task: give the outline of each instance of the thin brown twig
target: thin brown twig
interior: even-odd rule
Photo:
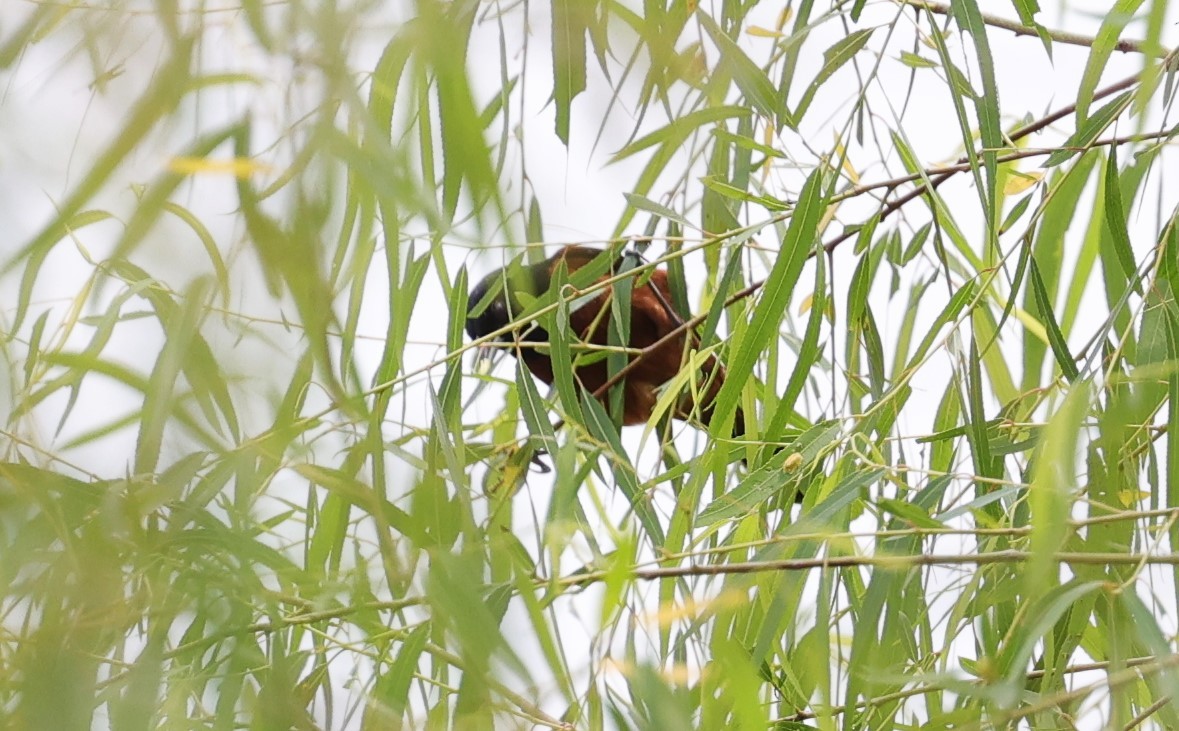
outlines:
[[[807,571],[820,568],[874,567],[887,570],[896,570],[927,566],[951,566],[958,565],[979,566],[1028,562],[1034,558],[1033,552],[1016,550],[1003,550],[976,554],[928,554],[856,556],[846,555],[807,559],[786,559],[763,561],[737,562],[726,564],[694,564],[635,570],[630,573],[631,578],[646,580],[658,580],[667,578],[736,575],[786,571]],[[1057,552],[1050,557],[1055,563],[1071,565],[1179,565],[1179,553],[1155,554],[1131,554],[1099,552]],[[576,586],[604,580],[608,575],[604,570],[558,578],[557,583],[566,586]]]
[[[1131,731],[1141,725],[1170,702],[1172,698],[1168,695],[1160,698],[1137,715],[1123,727],[1123,731]]]
[[[1127,143],[1162,139],[1177,134],[1173,128],[1149,133],[1127,135],[1099,140],[1084,148],[1063,146],[1059,147],[1016,150],[996,158],[997,163],[1005,163],[1033,157],[1050,155],[1061,150],[1071,150],[1075,152],[1084,152],[1090,149],[1101,147],[1122,145]],[[833,196],[831,202],[838,202],[859,196],[865,193],[883,188],[893,189],[905,184],[920,180],[924,177],[963,172],[970,169],[970,163],[960,161],[953,164],[929,168],[923,171],[882,181],[855,186]]]
[[[959,171],[955,169],[935,176],[927,183],[917,186],[913,190],[884,206],[879,215],[879,220],[882,221],[911,201],[938,187]],[[1076,107],[1075,103],[1064,107],[1011,133],[1008,139],[1015,141],[1039,131],[1069,115],[1075,113]],[[1135,74],[1093,93],[1092,101],[1094,101],[1116,93],[1132,86],[1140,80],[1140,74]],[[826,253],[832,253],[840,244],[858,234],[858,229],[848,229],[822,246]],[[970,161],[964,155],[956,162],[957,166]]]
[[[303,626],[346,617],[360,610],[381,611],[399,611],[425,602],[423,596],[395,601],[372,602],[357,606],[338,607],[332,609],[293,615],[256,623],[220,632],[180,645],[165,653],[164,657],[169,659],[214,645],[227,639],[244,634],[268,634],[296,626]],[[554,729],[572,729],[571,725],[549,715],[531,701],[501,683],[493,682],[496,691],[534,721]],[[455,667],[464,668],[466,664],[460,657],[433,643],[427,643],[426,648],[431,654],[444,660]],[[127,676],[128,671],[108,679],[104,685],[108,685]],[[408,628],[396,628],[396,631],[409,632]]]
[[[1039,37],[1040,30],[1009,19],[983,13],[981,17],[984,24],[1012,32],[1017,35]],[[1158,57],[1167,55],[1170,51],[1163,47],[1148,50],[1146,41],[1133,39],[1119,39],[1114,46],[1114,50],[1125,53],[1138,53]],[[1092,47],[1097,40],[1093,37],[1060,30],[1043,28],[1043,32],[1054,41],[1065,44]],[[900,4],[943,15],[949,15],[952,11],[951,7],[943,3],[931,2],[924,0],[895,0]]]
[[[944,689],[941,685],[920,685],[915,687],[907,688],[855,703],[855,709],[861,710]],[[1063,675],[1070,675],[1094,671],[1107,670],[1113,663],[1109,661],[1100,661],[1067,666],[1059,672]],[[1126,668],[1133,668],[1157,663],[1159,658],[1154,655],[1127,659],[1121,664]],[[800,711],[794,714],[780,718],[775,722],[799,722],[814,719],[818,714],[812,711]],[[1034,670],[1024,674],[1027,681],[1042,678],[1047,672],[1043,670]],[[847,706],[837,706],[825,710],[828,715],[839,715],[847,710]],[[973,684],[981,686],[985,681],[976,680]]]
[[[998,536],[1019,537],[1029,535],[1033,529],[1029,526],[1015,526],[1003,528],[930,528],[917,526],[903,529],[884,529],[872,531],[820,531],[771,536],[767,538],[690,551],[683,551],[663,554],[646,565],[658,565],[685,559],[721,556],[770,546],[809,541],[836,540],[885,540],[894,538],[911,537],[922,539],[950,536],[972,536],[979,537]],[[1179,509],[1170,508],[1166,509],[1121,512],[1095,517],[1066,521],[1069,529],[1080,529],[1088,526],[1128,521],[1135,521],[1158,517],[1179,517]]]
[[[1111,674],[1104,680],[1072,690],[1044,696],[1035,701],[1015,709],[1004,712],[989,719],[986,724],[978,722],[962,727],[965,731],[977,729],[1005,727],[1009,724],[1020,719],[1067,704],[1079,701],[1100,689],[1113,690],[1123,686],[1138,682],[1145,676],[1158,673],[1179,666],[1179,655],[1173,654],[1160,657],[1151,662],[1127,668],[1116,673]]]

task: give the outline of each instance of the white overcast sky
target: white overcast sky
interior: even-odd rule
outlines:
[[[0,76],[0,257],[7,262],[40,228],[120,127],[130,105],[161,60],[161,38],[149,15],[121,12],[153,4],[115,3],[119,11],[50,33]],[[571,149],[564,149],[553,134],[547,3],[533,1],[528,38],[518,10],[505,16],[508,63],[517,69],[527,59],[523,104],[511,112],[524,123],[523,161],[516,147],[509,154],[509,172],[524,164],[542,204],[547,242],[599,241],[609,235],[625,204],[624,196],[646,157],[611,166],[605,163],[633,131],[633,84],[617,103],[595,148],[602,111],[611,101],[612,91],[590,59],[588,90],[574,101]],[[264,138],[290,123],[294,110],[316,97],[300,92],[287,60],[266,57],[253,48],[243,17],[227,12],[213,17],[200,54],[207,70],[252,70],[264,80],[258,88],[239,87],[202,95],[201,102],[166,132],[153,134],[91,204],[125,217],[135,203],[134,185],[151,182],[196,128],[209,129],[251,110]],[[1026,115],[1034,118],[1073,101],[1088,50],[1058,43],[1049,62],[1039,40],[990,29],[1005,128]],[[92,271],[82,254],[101,260],[121,230],[114,222],[84,230],[77,245],[64,241],[47,262],[35,292],[32,318],[49,308],[52,324],[60,320]],[[961,154],[961,140],[943,84],[930,73],[921,73],[903,121],[903,128],[926,165],[949,161]],[[213,334],[226,368],[265,399],[282,387],[290,363],[282,361],[287,334],[277,326],[269,334],[277,345]],[[173,221],[157,228],[138,257],[145,268],[177,289],[208,269],[191,234]],[[134,393],[90,380],[62,437],[54,437],[57,413],[51,410],[38,424],[42,441],[50,446],[139,405]],[[428,277],[413,315],[406,367],[410,371],[438,358],[447,312],[439,284]],[[232,186],[226,178],[198,181],[180,202],[198,212],[227,252],[239,248]],[[391,0],[370,15],[353,45],[350,63],[358,74],[371,69],[390,34],[413,5],[407,0]],[[820,95],[802,130],[814,150],[833,149],[832,122],[841,120],[856,89],[854,71],[846,67],[846,86],[834,83]],[[479,96],[486,100],[500,88],[499,25],[487,20],[478,28],[469,63]],[[129,430],[70,455],[77,464],[106,477],[120,477],[128,468],[136,434]],[[1041,21],[1048,27],[1092,35],[1109,3],[1092,0],[1064,4],[1045,0]],[[122,326],[109,351],[146,374],[160,337],[155,327]],[[1152,247],[1158,207],[1168,212],[1177,202],[1163,165],[1153,173],[1164,178],[1162,199],[1143,202],[1130,221],[1139,255]],[[894,41],[873,94],[873,110],[885,114],[882,88],[903,95],[910,70],[895,61],[898,51],[911,45]],[[799,80],[810,80],[822,63],[821,53],[843,34],[839,23],[830,21],[812,35],[799,70]],[[976,195],[963,175],[943,190],[949,199],[960,201],[960,222],[973,241],[980,237]],[[575,657],[579,644],[588,653],[597,620],[592,601],[568,608],[573,630],[563,636]],[[384,283],[374,274],[360,329],[375,339],[385,331]],[[468,262],[475,278],[503,261],[500,249],[473,256],[457,245],[446,250],[451,267]],[[258,317],[277,318],[280,310],[264,295],[236,293],[229,308]],[[850,155],[865,182],[893,176],[877,163],[876,148],[851,146]],[[0,38],[7,38],[35,6],[25,0],[5,0],[0,3]],[[410,423],[427,424],[429,409],[424,382],[406,393],[405,415]],[[16,277],[11,272],[0,277],[0,329],[7,329],[16,304]],[[1142,67],[1139,56],[1113,54],[1102,83],[1126,77]],[[802,174],[781,170],[770,179],[778,196],[788,198],[797,191]],[[896,13],[892,2],[871,2],[861,24],[887,23]],[[750,24],[772,27],[781,3],[766,2],[751,15]],[[233,256],[238,284],[256,275],[251,253]],[[1071,131],[1071,118],[1030,144],[1041,147],[1056,143]],[[744,35],[740,43],[756,58],[769,52],[771,40]],[[981,0],[982,12],[1016,17],[1007,0]],[[93,60],[120,71],[99,92]],[[810,164],[800,141],[785,132],[780,143]],[[1169,17],[1162,42],[1171,48],[1179,42],[1175,17]],[[370,369],[381,351],[373,339],[359,355]],[[471,414],[490,416],[500,404],[492,393]],[[476,234],[463,228],[447,239],[469,245]],[[850,247],[845,247],[838,281],[850,274]],[[519,200],[519,179],[507,179],[508,200]],[[12,405],[7,381],[0,392],[0,411]],[[658,111],[649,114],[644,130],[664,123]],[[528,490],[543,516],[543,489]],[[1125,36],[1142,37],[1144,26],[1136,22]],[[104,304],[114,292],[111,287],[90,301]],[[531,518],[521,509],[522,531],[530,530]],[[969,65],[958,42],[953,48],[963,66]],[[638,217],[631,232],[640,233],[644,218]],[[898,304],[881,310],[899,317]],[[520,242],[518,220],[511,241]],[[888,98],[898,110],[904,98]],[[498,374],[510,375],[506,360]],[[880,48],[882,31],[870,47]]]

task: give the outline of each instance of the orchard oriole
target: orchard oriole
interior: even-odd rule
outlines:
[[[683,318],[674,310],[666,271],[657,269],[644,282],[643,275],[636,275],[630,297],[629,348],[638,352],[628,356],[633,365],[623,380],[623,425],[647,423],[657,402],[660,387],[678,375],[688,350],[699,343],[688,329],[656,346],[661,340],[683,324]],[[570,244],[545,261],[529,265],[518,260],[485,276],[469,293],[466,331],[474,340],[506,328],[524,312],[521,293],[533,298],[543,296],[550,288],[559,266],[563,263],[570,275],[593,262],[604,272],[592,281],[596,283],[620,273],[624,260],[620,256],[603,269],[602,250]],[[569,309],[569,331],[587,345],[608,346],[614,286],[609,285],[586,295],[588,302],[575,298]],[[711,354],[703,363],[696,378],[698,403],[693,398],[693,388],[686,387],[672,414],[681,420],[695,420],[707,427],[713,415],[715,399],[725,379],[725,368]],[[554,379],[553,364],[547,351],[533,345],[548,342],[551,335],[538,325],[523,323],[518,331],[507,331],[498,338],[505,342],[521,342],[514,352],[540,381],[551,385]],[[587,358],[574,368],[577,378],[588,393],[597,393],[607,382],[610,374],[606,358]],[[734,438],[744,433],[743,415],[738,409],[733,428]]]

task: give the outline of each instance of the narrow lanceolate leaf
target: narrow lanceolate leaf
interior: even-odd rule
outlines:
[[[1034,29],[1041,40],[1049,60],[1053,59],[1053,41],[1047,29],[1040,23],[1035,21],[1035,16],[1040,10],[1037,0],[1012,0],[1022,23]]]
[[[419,19],[425,26],[424,31],[437,39],[446,38],[448,42],[426,41],[418,49],[427,51],[435,76],[434,88],[437,94],[439,123],[444,154],[443,207],[448,215],[454,216],[458,205],[462,183],[466,183],[479,203],[498,197],[498,180],[494,172],[489,150],[483,136],[483,126],[466,68],[466,52],[474,19],[474,8],[468,3],[455,3],[448,6],[450,13],[433,4],[424,4],[431,11],[420,14]]]
[[[215,411],[219,411],[231,435],[237,438],[239,427],[235,405],[229,390],[227,380],[211,347],[197,329],[192,335],[189,348],[181,360],[182,373],[192,389],[191,393],[211,424],[217,425]],[[155,287],[155,281],[143,270],[126,260],[111,263],[111,269],[127,281],[136,283],[135,287],[150,303],[160,321],[166,323],[180,321],[179,308],[172,295]],[[98,352],[98,340],[91,344],[95,356]]]
[[[1005,217],[999,229],[1000,234],[1005,233],[1013,228],[1025,214],[1029,207],[1034,194],[1029,194],[1018,201],[1017,203]]]
[[[64,200],[56,205],[57,215],[7,264],[9,268],[20,264],[24,265],[16,308],[10,327],[11,334],[18,331],[25,315],[40,268],[56,243],[70,231],[69,223],[96,194],[137,145],[148,136],[160,120],[166,118],[192,87],[190,70],[193,39],[187,38],[174,45],[174,55],[155,74],[154,83],[127,112],[125,125],[90,167],[87,173]]]
[[[1117,594],[1119,604],[1128,615],[1128,624],[1132,629],[1140,647],[1144,648],[1145,652],[1157,658],[1173,658],[1169,630],[1165,631],[1160,625],[1157,611],[1145,605],[1136,592],[1123,592]],[[1175,728],[1179,720],[1170,699],[1179,696],[1179,673],[1173,664],[1168,664],[1158,673],[1157,682],[1159,687],[1148,700],[1153,702],[1162,701],[1159,712],[1161,728]],[[1152,697],[1158,695],[1157,699]]]
[[[463,375],[463,365],[461,359],[455,358],[450,360],[437,393],[429,389],[434,408],[435,426],[439,432],[438,443],[441,447],[452,476],[460,490],[465,489],[466,473],[462,468],[458,455],[464,452],[464,438],[462,430],[456,427],[461,423],[461,386]],[[448,352],[455,352],[461,347],[466,316],[467,296],[468,288],[466,267],[461,267],[452,286],[448,306],[449,316],[446,334],[446,348]]]
[[[1072,278],[1065,295],[1064,308],[1060,319],[1062,331],[1068,334],[1072,332],[1081,305],[1085,300],[1098,257],[1101,253],[1104,227],[1103,178],[1095,175],[1097,182],[1097,191],[1091,209],[1078,214],[1078,225],[1084,227],[1077,259],[1073,269]],[[1074,170],[1081,167],[1087,160],[1093,163],[1087,166],[1084,173],[1087,178],[1096,168],[1096,163],[1100,162],[1103,156],[1102,151],[1091,151],[1074,166]]]
[[[586,88],[586,31],[593,14],[594,3],[583,0],[553,0],[552,15],[553,20],[552,37],[553,71],[553,96],[556,112],[556,131],[559,138],[566,146],[569,142],[571,102]]]
[[[1063,374],[1070,382],[1075,381],[1078,375],[1078,371],[1075,360],[1069,351],[1067,343],[1060,329],[1053,308],[1053,304],[1046,289],[1034,256],[1031,261],[1029,282],[1036,300],[1044,326],[1048,335],[1050,345]]]
[[[1039,227],[1035,235],[1034,253],[1050,302],[1057,302],[1060,288],[1065,236],[1074,222],[1079,202],[1101,153],[1094,150],[1050,177],[1047,196],[1037,216]],[[1022,387],[1024,391],[1040,386],[1040,376],[1047,345],[1040,335],[1025,327],[1023,334],[1023,375]],[[1028,287],[1024,300],[1025,310],[1034,317],[1040,317],[1034,290]],[[1095,255],[1097,247],[1095,243],[1091,252],[1083,252],[1073,275],[1086,282],[1088,270],[1082,265],[1086,254]],[[1066,337],[1070,331],[1066,306],[1064,317],[1055,317]],[[1020,266],[1026,265],[1027,246],[1021,249]],[[1012,299],[1019,289],[1018,277],[1012,288]],[[1082,286],[1074,281],[1069,286],[1071,292]]]
[[[1014,6],[1022,23],[1026,25],[1034,25],[1035,21],[1034,17],[1040,10],[1037,0],[1012,0]]]
[[[1084,598],[1101,591],[1106,583],[1101,581],[1074,582],[1054,588],[1050,585],[1037,588],[1039,600],[1028,604],[1034,609],[1028,613],[1028,621],[1012,632],[998,660],[998,670],[1017,688],[1027,682],[1026,666],[1035,652],[1046,642],[1045,638],[1064,617],[1077,606],[1088,606]]]
[[[1092,102],[1094,92],[1109,59],[1121,35],[1122,31],[1142,4],[1144,0],[1117,0],[1106,15],[1091,47],[1090,55],[1079,87],[1076,105],[1076,114],[1078,121],[1082,124],[1087,120],[1089,107]]]
[[[794,109],[791,117],[794,125],[801,121],[818,91],[839,69],[853,58],[866,44],[874,32],[875,28],[868,28],[852,32],[839,40],[824,52],[824,64]]]
[[[1117,147],[1112,146],[1106,164],[1104,195],[1106,227],[1110,234],[1110,240],[1117,260],[1128,282],[1137,294],[1142,295],[1142,289],[1136,273],[1137,268],[1127,226],[1127,219],[1122,197],[1117,162]]]
[[[172,412],[176,398],[174,391],[177,378],[182,370],[206,307],[205,294],[208,284],[207,280],[198,279],[186,296],[183,307],[171,318],[160,320],[165,331],[166,342],[155,363],[144,398],[143,413],[135,453],[134,470],[135,474],[148,474],[155,471],[159,458],[164,431]]]
[[[990,231],[993,235],[997,229],[999,210],[996,187],[999,173],[997,158],[999,150],[1004,144],[1001,126],[999,100],[999,89],[995,77],[993,60],[986,28],[976,0],[954,0],[951,4],[954,17],[962,31],[971,35],[978,57],[979,68],[983,86],[983,93],[974,99],[983,146],[983,159],[987,173],[987,194],[985,198],[990,226]]]
[[[746,117],[750,114],[749,108],[733,105],[701,109],[675,118],[665,126],[650,133],[626,145],[611,156],[610,163],[616,163],[653,146],[669,146],[677,149],[689,135],[706,125],[733,118]]]
[[[1167,422],[1165,476],[1167,482],[1164,490],[1160,490],[1162,499],[1169,505],[1179,504],[1179,372],[1170,368],[1167,379]],[[1166,354],[1174,360],[1179,352],[1179,343],[1174,336],[1174,327],[1167,327],[1168,332]],[[1173,546],[1179,544],[1179,527],[1172,523],[1168,535]],[[1179,567],[1171,567],[1172,580],[1179,584]],[[1156,318],[1155,330],[1163,329],[1164,325],[1156,320],[1161,318]],[[1179,589],[1175,589],[1178,594],[1172,595],[1179,599]],[[1170,244],[1179,243],[1173,238]],[[1143,328],[1147,326],[1144,317]],[[1173,318],[1167,318],[1169,322],[1173,322]]]
[[[753,194],[735,186],[729,184],[714,176],[710,175],[701,178],[700,182],[710,191],[726,198],[743,202],[755,203],[764,207],[770,211],[788,211],[791,205],[787,202],[770,196]],[[725,228],[718,228],[714,227],[707,230],[728,230],[736,226],[731,225]]]
[[[906,370],[916,367],[926,356],[945,325],[956,320],[961,311],[976,297],[977,291],[973,283],[967,281],[954,295],[943,309],[920,343],[906,365]]]
[[[661,546],[664,541],[664,533],[657,516],[646,494],[642,491],[634,469],[621,442],[618,431],[604,407],[587,393],[583,391],[584,414],[591,432],[595,437],[608,445],[607,457],[618,487],[628,499],[640,523],[655,546]]]
[[[682,152],[682,147],[689,136],[696,132],[703,126],[736,117],[746,117],[751,113],[747,107],[729,105],[720,107],[710,107],[686,114],[672,121],[665,126],[625,146],[611,157],[612,163],[625,159],[653,146],[657,147],[636,181],[631,187],[631,193],[645,197],[673,159]],[[620,237],[634,216],[636,209],[627,207],[610,237]]]
[[[551,360],[553,366],[554,382],[566,419],[574,424],[583,423],[573,365],[571,346],[576,340],[576,336],[569,322],[569,302],[560,298],[555,314],[543,319],[542,322],[550,334]],[[564,278],[565,265],[562,261],[554,280],[560,284]]]
[[[714,144],[708,159],[707,175],[702,178],[704,186],[700,203],[700,229],[707,232],[722,232],[731,231],[741,228],[736,213],[738,207],[731,196],[724,195],[713,186],[708,181],[730,181],[732,173],[732,157],[733,145],[721,143]],[[716,255],[715,251],[705,253],[706,260],[712,260]],[[733,186],[734,190],[741,194],[745,189]],[[744,124],[749,118],[740,119],[740,124]]]
[[[1151,116],[1146,113],[1147,106],[1156,98],[1161,74],[1168,65],[1153,60],[1164,55],[1166,50],[1160,44],[1170,4],[1159,0],[1152,2],[1147,17],[1147,29],[1142,42],[1143,55],[1148,59],[1141,73],[1136,95],[1134,112],[1138,122],[1135,132],[1141,132],[1149,122]],[[1169,94],[1163,93],[1164,104],[1169,104]]]
[[[727,378],[717,397],[717,406],[712,421],[712,429],[719,434],[731,429],[731,420],[740,399],[740,392],[752,373],[754,365],[771,338],[775,337],[804,263],[814,248],[819,222],[825,209],[825,201],[823,193],[823,168],[816,168],[807,180],[800,194],[779,254],[762,290],[762,295],[748,330],[736,347]]]
[[[402,75],[413,49],[411,34],[404,29],[392,38],[385,47],[372,75],[369,98],[369,110],[374,127],[380,134],[380,141],[386,141],[391,135],[393,110]],[[371,143],[370,135],[365,140],[366,144]]]
[[[549,420],[547,407],[527,369],[523,367],[516,367],[516,383],[523,415],[530,432],[541,441],[542,448],[552,451],[556,446],[556,440],[552,425]]]
[[[776,89],[765,72],[752,61],[746,54],[720,27],[709,15],[701,11],[697,16],[701,24],[717,47],[721,58],[720,62],[728,70],[747,101],[766,117],[776,119],[784,109]]]
[[[696,521],[698,525],[705,526],[751,512],[768,501],[773,496],[782,492],[792,483],[808,475],[813,464],[839,442],[842,432],[841,423],[837,420],[829,420],[815,425],[802,434],[784,450],[748,476],[732,490],[718,497],[701,512]]]
[[[1014,306],[1030,261],[1031,247],[1023,243],[1020,247],[1020,254],[1015,269],[1011,284],[1011,292],[1005,303],[1004,308],[996,325],[994,340],[998,338]],[[984,352],[991,347],[994,341],[984,344]],[[1025,378],[1028,370],[1025,366]]]
[[[884,498],[878,501],[878,505],[891,514],[903,524],[908,524],[914,527],[934,529],[944,528],[946,524],[933,518],[925,508],[900,500]]]
[[[912,68],[938,68],[938,63],[908,51],[902,51],[899,60],[904,64]]]
[[[123,258],[128,256],[149,232],[177,188],[187,179],[189,175],[178,173],[174,168],[165,173],[147,189],[141,197],[133,215],[128,222],[121,239],[116,246],[111,258]],[[244,122],[236,122],[231,125],[201,137],[192,143],[183,155],[204,161],[221,145],[241,133]]]
[[[981,360],[978,352],[977,341],[972,339],[969,357],[966,365],[967,377],[965,381],[966,392],[964,401],[968,406],[968,415],[969,421],[967,433],[974,461],[975,474],[990,477],[999,477],[991,454],[987,430],[988,422],[983,392],[984,385],[981,373]]]
[[[1079,123],[1077,129],[1063,145],[1049,156],[1043,166],[1052,167],[1069,159],[1080,152],[1088,150],[1092,144],[1132,102],[1134,92],[1124,92]]]
[[[431,622],[423,622],[401,639],[382,673],[377,677],[361,726],[367,729],[399,726],[409,703],[409,694],[418,669],[419,659],[427,643],[432,627]]]
[[[1032,532],[1030,537],[1031,559],[1027,567],[1025,587],[1032,596],[1041,596],[1047,588],[1059,583],[1055,554],[1062,548],[1070,530],[1068,520],[1070,514],[1071,494],[1076,482],[1078,438],[1089,408],[1089,385],[1085,380],[1074,384],[1060,409],[1053,415],[1044,431],[1037,456],[1029,494]]]
[[[824,316],[828,307],[826,276],[826,258],[821,256],[816,258],[816,273],[813,299],[811,303],[808,321],[801,345],[798,350],[797,361],[778,404],[776,411],[769,420],[769,425],[766,430],[766,437],[770,440],[777,440],[789,421],[795,410],[795,404],[801,393],[812,368],[822,355],[818,341]]]
[[[624,195],[629,205],[638,210],[642,210],[689,228],[696,228],[691,222],[675,211],[644,196],[624,192]]]

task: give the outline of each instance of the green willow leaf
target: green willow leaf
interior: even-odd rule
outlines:
[[[824,64],[795,107],[791,116],[793,124],[797,125],[805,116],[818,90],[844,65],[850,61],[867,43],[876,29],[868,28],[855,31],[840,39],[830,47],[824,51]]]
[[[553,99],[556,111],[556,132],[559,139],[568,147],[570,137],[571,101],[586,89],[586,38],[588,27],[592,23],[594,4],[585,0],[552,0],[552,11]]]
[[[1054,311],[1054,304],[1050,299],[1038,266],[1033,256],[1031,263],[1029,281],[1038,306],[1039,312],[1048,334],[1049,341],[1058,364],[1066,379],[1071,382],[1076,380],[1079,374],[1074,358],[1069,351],[1067,343],[1058,325]]]
[[[1097,86],[1108,61],[1124,29],[1141,6],[1144,0],[1116,0],[1105,16],[1091,47],[1089,58],[1086,64],[1078,90],[1076,102],[1076,115],[1079,125],[1083,126],[1088,120],[1088,112]]]
[[[1063,145],[1049,156],[1044,163],[1044,167],[1049,168],[1056,166],[1070,159],[1080,152],[1087,151],[1092,144],[1121,114],[1129,105],[1133,98],[1133,92],[1124,92],[1116,97],[1079,123],[1076,130]]]
[[[754,63],[729,35],[723,31],[713,18],[702,11],[698,11],[697,17],[701,25],[718,48],[721,58],[721,63],[732,75],[735,82],[747,101],[755,107],[761,114],[770,119],[777,119],[785,112],[784,107],[777,91],[765,72]]]
[[[734,343],[735,354],[731,359],[728,376],[716,399],[716,407],[711,424],[713,434],[724,434],[726,430],[731,430],[732,418],[738,405],[740,392],[751,375],[754,363],[772,338],[777,334],[780,320],[788,305],[803,265],[814,249],[817,238],[819,221],[826,207],[822,188],[824,177],[822,168],[818,168],[810,174],[800,194],[778,257],[763,288],[763,293],[748,331],[739,343]]]

